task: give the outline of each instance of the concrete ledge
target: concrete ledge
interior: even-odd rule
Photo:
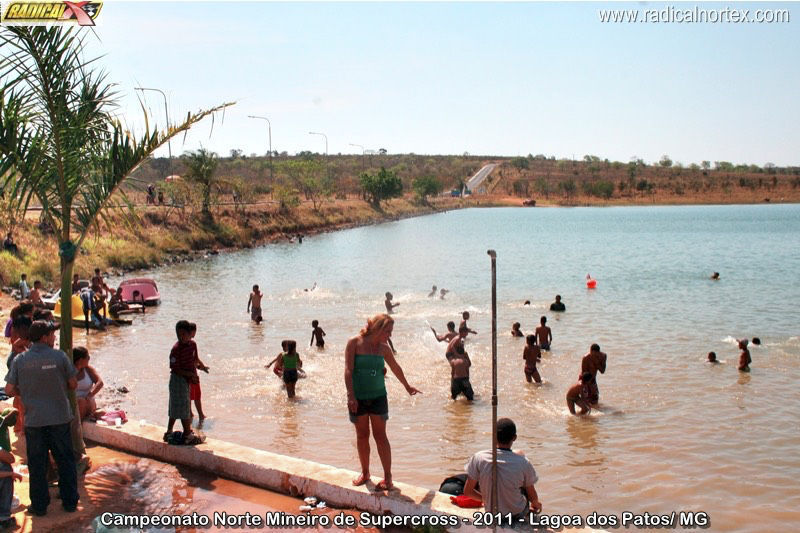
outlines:
[[[162,441],[164,428],[129,420],[123,427],[119,428],[83,422],[83,435],[87,440],[135,454],[154,458],[167,463],[185,465],[237,481],[279,492],[299,496],[314,496],[337,507],[353,508],[379,515],[390,514],[398,516],[419,515],[448,515],[469,519],[468,523],[461,520],[459,531],[476,531],[471,522],[474,512],[482,509],[461,509],[450,502],[450,495],[395,481],[395,490],[388,493],[370,491],[367,486],[353,487],[352,482],[356,472],[212,439],[199,446],[182,446],[168,445]]]

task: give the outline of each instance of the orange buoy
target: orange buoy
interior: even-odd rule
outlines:
[[[586,284],[587,288],[592,289],[596,288],[597,282],[596,280],[592,278],[590,274],[587,274],[586,279]]]

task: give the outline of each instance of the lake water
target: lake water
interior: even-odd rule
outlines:
[[[167,410],[168,352],[175,339],[174,322],[182,318],[197,322],[199,353],[212,372],[201,376],[208,436],[357,470],[354,431],[347,418],[342,348],[372,314],[383,311],[383,293],[390,290],[398,303],[393,341],[409,382],[425,393],[410,398],[395,379],[388,379],[394,479],[437,489],[443,477],[461,471],[471,453],[491,446],[491,361],[490,248],[497,250],[499,415],[514,418],[520,435],[514,447],[525,451],[541,476],[537,488],[547,513],[707,511],[714,531],[778,531],[800,526],[800,339],[799,335],[800,205],[739,206],[508,209],[470,209],[308,237],[301,243],[282,243],[146,272],[158,281],[164,303],[129,327],[88,336],[94,364],[109,384],[126,385],[131,391],[120,404],[134,417],[165,425]],[[443,332],[448,319],[457,322],[463,309],[472,313],[471,326],[479,332],[466,343],[473,362],[471,381],[478,397],[473,405],[449,399],[449,367],[426,323]],[[576,381],[582,356],[594,341],[608,354],[608,371],[599,377],[602,411],[583,418],[569,416],[564,399],[566,389]],[[531,333],[541,315],[547,315],[554,339],[539,368],[545,384],[537,386],[524,382],[521,340],[508,334],[514,320]],[[299,401],[288,402],[279,380],[263,367],[279,350],[281,338],[297,339],[309,378],[298,382]],[[738,373],[736,338],[759,336],[764,345],[752,347],[752,373]],[[263,287],[265,323],[256,327],[244,310],[252,284]],[[325,352],[308,347],[313,318],[327,331]],[[561,294],[568,310],[560,315],[547,310],[555,294]],[[432,284],[451,290],[444,301],[426,297]],[[703,361],[712,349],[724,363],[712,367]],[[373,474],[376,481],[382,473],[373,444]],[[584,287],[587,272],[599,281],[595,291]],[[712,270],[722,273],[719,282],[708,279]],[[76,343],[88,342],[76,329]]]

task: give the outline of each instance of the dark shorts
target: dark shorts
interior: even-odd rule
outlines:
[[[597,404],[599,401],[599,389],[596,380],[588,385],[588,390],[589,394],[587,399],[590,404]]]
[[[358,408],[356,413],[349,412],[349,418],[351,422],[355,423],[358,417],[365,415],[377,415],[382,417],[384,421],[389,419],[388,410],[388,400],[386,395],[377,398],[366,400],[358,400]]]
[[[298,371],[295,369],[284,369],[282,378],[283,378],[284,383],[293,383],[297,382],[298,378]]]
[[[169,400],[168,417],[175,419],[191,419],[191,414],[189,384],[185,378],[176,374],[171,374],[169,384]]]
[[[454,401],[459,394],[463,393],[468,400],[472,401],[474,397],[474,393],[468,378],[452,378],[451,381],[451,396]]]
[[[546,351],[550,351],[550,344],[548,343],[541,343],[540,345],[540,349]]]

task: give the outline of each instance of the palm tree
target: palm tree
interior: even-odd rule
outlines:
[[[194,152],[188,152],[184,154],[183,159],[187,169],[186,178],[198,184],[201,188],[202,200],[202,214],[205,221],[211,221],[210,205],[212,189],[216,185],[216,180],[214,175],[218,164],[218,158],[216,153],[201,148]]]
[[[116,104],[113,84],[106,81],[106,74],[91,65],[96,59],[85,60],[81,52],[86,34],[83,30],[58,27],[2,27],[0,31],[0,171],[0,188],[10,196],[13,209],[23,217],[32,199],[41,204],[44,218],[53,230],[59,245],[61,294],[70,295],[74,256],[92,227],[97,227],[103,218],[107,222],[107,208],[113,195],[126,201],[120,186],[157,148],[206,117],[233,104],[229,103],[188,115],[182,123],[168,127],[165,131],[151,130],[145,111],[145,133],[137,140],[113,113]],[[72,348],[72,298],[63,297],[60,348],[70,356]],[[77,422],[73,427],[73,443],[78,454],[85,451]],[[77,412],[74,392],[69,392],[73,410]]]

